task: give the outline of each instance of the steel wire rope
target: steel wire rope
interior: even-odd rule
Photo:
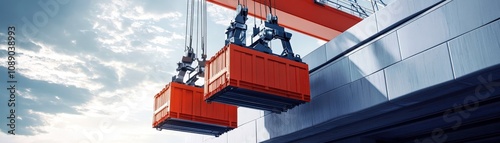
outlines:
[[[185,37],[184,41],[185,39],[184,43],[185,41],[185,51],[189,50],[188,49],[188,37],[189,39],[188,32],[188,24],[189,20],[188,22],[189,18],[189,2],[191,1],[187,0],[189,1],[186,1],[186,16],[185,20],[186,18],[185,22],[186,26],[185,27],[185,34],[184,39]]]
[[[200,39],[201,36],[200,31],[200,17],[201,19],[200,14],[201,16],[200,12],[201,12],[200,8],[200,4],[201,0],[198,0],[196,4],[196,38],[195,36],[196,40],[196,52],[194,57],[197,58],[197,54],[199,53]]]
[[[203,11],[202,17],[203,15],[203,37],[202,41],[203,39],[202,52],[202,57],[205,62],[207,46],[206,44],[207,40],[207,5],[206,0],[203,0],[203,9],[202,13]]]

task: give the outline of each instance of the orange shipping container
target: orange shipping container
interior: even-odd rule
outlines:
[[[225,103],[240,106],[276,112],[282,112],[292,108],[297,105],[310,101],[310,89],[308,68],[307,64],[290,60],[274,55],[268,54],[251,49],[231,44],[221,50],[207,62],[205,73],[205,93],[204,97],[206,101],[210,101]]]
[[[212,135],[217,136],[221,134],[237,127],[237,107],[229,105],[217,103],[212,103],[210,104],[203,101],[203,88],[195,87],[173,82],[166,85],[164,89],[155,96],[155,100],[153,122],[153,128],[164,129],[188,132]]]

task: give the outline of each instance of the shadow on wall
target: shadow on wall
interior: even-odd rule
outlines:
[[[257,120],[257,138],[259,142],[291,133],[319,124],[328,120],[342,116],[349,116],[349,114],[375,105],[383,102],[388,101],[385,83],[385,75],[382,69],[400,60],[401,60],[396,33],[394,32],[378,40],[347,56],[342,57],[316,71],[310,74],[311,90],[317,90],[312,92],[312,102],[303,104],[283,113],[278,114],[267,112],[263,120]],[[332,45],[356,45],[348,42],[360,42],[359,38],[349,32],[345,32],[339,37],[343,43],[329,44]],[[284,139],[290,141],[305,137],[306,135],[292,137]],[[348,48],[334,47],[336,51],[338,49],[344,50]],[[265,129],[259,129],[263,125]],[[323,128],[335,128],[333,127],[322,127]]]

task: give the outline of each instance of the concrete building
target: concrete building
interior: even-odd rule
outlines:
[[[279,114],[239,107],[238,112],[239,127],[220,136],[203,138],[203,142],[212,143],[293,142],[340,142],[357,143],[400,142],[500,142],[500,136],[500,69],[500,1],[496,0],[398,0],[365,19],[342,34],[302,58],[310,67],[311,102],[296,107],[284,113]]]

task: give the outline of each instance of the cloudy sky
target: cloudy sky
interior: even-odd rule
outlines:
[[[208,137],[193,134],[169,131],[157,131],[151,127],[153,102],[153,96],[169,81],[184,50],[185,0],[40,0],[4,0],[0,6],[0,58],[4,60],[0,66],[0,84],[2,88],[0,96],[0,143],[28,143],[41,142],[62,143],[121,142],[126,143],[149,142],[199,142]],[[8,127],[6,118],[9,114],[7,104],[8,96],[7,85],[7,26],[16,26],[16,76],[17,82],[16,113],[16,136],[7,135]],[[234,11],[209,4],[208,37],[208,53],[209,57],[218,51],[224,44],[224,31],[234,14]],[[292,45],[296,53],[305,55],[324,42],[293,32]],[[248,24],[253,25],[253,19],[249,19]],[[280,48],[273,48],[276,54]]]

